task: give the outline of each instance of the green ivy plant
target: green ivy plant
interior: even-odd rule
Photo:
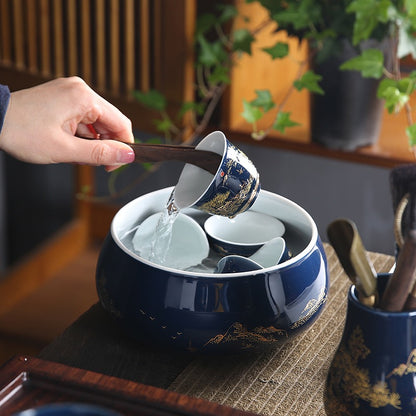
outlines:
[[[372,30],[380,23],[388,25],[389,34],[392,40],[394,62],[392,70],[386,68],[383,55],[378,49],[370,49],[362,52],[361,55],[346,62],[341,65],[341,70],[355,70],[360,71],[363,77],[381,79],[377,93],[379,98],[383,99],[389,113],[396,113],[404,109],[407,116],[408,124],[406,131],[409,141],[409,145],[413,150],[416,145],[416,125],[413,120],[410,98],[416,87],[416,71],[412,71],[406,75],[402,73],[399,60],[409,55],[416,60],[416,0],[391,1],[387,0],[380,1],[370,0],[361,1],[355,0],[348,6],[348,11],[354,13],[356,17],[354,26],[353,41],[355,45],[371,36]]]
[[[379,79],[378,97],[384,100],[387,110],[391,113],[406,110],[408,125],[406,129],[410,147],[416,146],[416,126],[413,121],[412,112],[409,101],[411,95],[415,90],[416,71],[406,75],[401,72],[400,59],[409,55],[416,59],[416,0],[346,0],[334,2],[329,0],[295,0],[284,1],[260,0],[261,4],[269,11],[270,18],[278,24],[278,30],[285,30],[291,36],[308,40],[311,54],[308,58],[321,62],[336,54],[340,40],[347,39],[355,46],[369,39],[381,40],[388,35],[394,59],[393,67],[388,69],[380,49],[368,49],[361,52],[358,56],[343,63],[339,69],[359,71],[363,77]],[[244,118],[253,124],[254,137],[261,138],[272,129],[282,132],[287,128],[298,123],[290,119],[290,113],[285,113],[282,104],[277,106],[271,101],[263,108],[256,99],[248,103],[244,103]],[[325,94],[318,84],[322,77],[310,70],[305,70],[292,85],[299,90],[305,88],[315,94]],[[257,132],[255,124],[265,112],[278,107],[273,125],[264,132]],[[263,50],[274,59],[283,59],[291,53],[287,45],[280,42]],[[306,62],[300,63],[306,68]],[[256,93],[264,95],[264,91]],[[280,50],[279,54],[272,53]]]
[[[255,90],[256,97],[252,101],[244,100],[242,104],[242,117],[252,125],[252,138],[260,140],[274,129],[284,134],[287,129],[299,124],[286,109],[286,103],[291,94],[304,89],[316,94],[325,94],[320,85],[321,76],[307,66],[311,59],[321,62],[336,54],[341,40],[348,39],[355,46],[368,39],[382,39],[390,36],[393,51],[394,63],[392,68],[387,68],[383,53],[377,49],[366,49],[358,56],[343,63],[339,69],[359,71],[363,77],[379,79],[378,97],[383,99],[389,112],[406,111],[408,123],[406,130],[411,148],[416,146],[416,125],[413,120],[409,99],[416,88],[416,71],[404,75],[400,68],[400,59],[408,55],[416,56],[416,0],[246,0],[247,3],[259,2],[268,12],[268,18],[254,29],[225,30],[237,17],[249,21],[247,16],[239,16],[236,8],[229,4],[219,4],[213,12],[201,15],[197,21],[195,34],[196,74],[195,101],[184,103],[175,118],[166,113],[167,103],[164,95],[157,91],[133,92],[136,99],[144,105],[157,111],[160,116],[155,122],[157,130],[162,134],[166,142],[191,142],[207,128],[224,91],[230,82],[230,70],[244,54],[250,55],[258,32],[273,23],[277,23],[277,30],[286,31],[289,36],[308,40],[310,54],[305,61],[299,63],[299,69],[287,91],[280,102],[275,103],[269,90]],[[288,43],[280,41],[263,49],[272,59],[287,59],[290,55],[290,48]],[[259,121],[267,112],[275,112],[270,126],[262,130],[257,127]],[[185,116],[190,120],[192,135],[184,138],[186,127],[182,123]]]
[[[159,117],[154,120],[156,129],[163,137],[166,143],[178,143],[193,142],[208,126],[224,91],[230,83],[230,71],[232,66],[241,54],[249,53],[254,37],[248,30],[238,30],[227,34],[222,28],[237,16],[237,10],[234,6],[225,4],[218,4],[214,13],[206,13],[200,16],[197,21],[194,39],[195,49],[195,71],[196,77],[194,97],[194,101],[184,102],[175,116],[167,114],[167,100],[161,92],[155,90],[145,91],[134,91],[133,95],[140,103],[158,113]],[[184,137],[189,126],[192,132],[190,137]],[[186,117],[187,125],[182,123]]]

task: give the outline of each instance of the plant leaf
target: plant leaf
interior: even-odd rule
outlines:
[[[416,146],[416,124],[412,124],[406,128],[406,133],[409,139],[409,144],[411,147]]]
[[[374,78],[378,79],[383,75],[384,63],[384,58],[383,54],[380,50],[376,49],[367,49],[362,52],[359,56],[352,58],[343,63],[340,67],[341,70],[355,70],[360,71],[362,76],[366,78]]]
[[[353,32],[353,44],[356,45],[361,41],[369,38],[379,22],[383,23],[387,22],[389,15],[389,10],[394,6],[390,0],[353,0],[347,8],[347,12],[351,13],[355,13],[355,20]]]
[[[284,133],[286,128],[290,127],[299,126],[300,124],[290,119],[291,112],[279,112],[273,124],[273,128],[281,132],[282,133]]]
[[[266,48],[261,49],[270,55],[272,59],[280,59],[286,57],[289,53],[289,47],[288,43],[282,42],[277,42],[274,46]]]
[[[321,19],[322,15],[322,11],[320,3],[314,0],[302,0],[294,2],[287,2],[287,7],[279,12],[273,13],[272,17],[278,24],[293,25],[295,30],[299,30],[303,29],[310,30],[311,27]]]
[[[181,106],[181,107],[178,114],[179,118],[183,117],[188,111],[194,111],[197,115],[201,115],[204,113],[206,105],[204,103],[200,102],[184,102]]]
[[[389,113],[397,112],[400,111],[409,99],[409,96],[400,92],[397,88],[391,87],[385,88],[382,94],[380,94],[380,98],[385,99],[385,106]]]
[[[208,42],[204,36],[200,35],[197,38],[197,40],[199,47],[198,61],[199,63],[208,67],[211,67],[225,60],[227,56],[227,54],[222,43],[219,41],[212,42]]]
[[[263,116],[263,112],[257,107],[255,106],[251,103],[245,100],[243,100],[244,111],[241,114],[246,121],[252,124],[259,120]]]
[[[199,16],[196,22],[195,35],[195,37],[197,37],[204,34],[214,27],[217,23],[217,18],[214,14],[210,13],[205,13],[200,16]]]
[[[229,67],[222,65],[216,65],[213,70],[208,76],[207,78],[210,84],[215,84],[221,83],[228,84],[231,82],[230,77],[230,71]]]
[[[155,90],[150,90],[146,92],[136,90],[132,93],[135,98],[138,101],[143,105],[148,108],[159,111],[165,111],[167,103],[165,96],[161,93]]]
[[[401,110],[405,104],[409,101],[410,95],[414,90],[415,87],[414,82],[411,78],[406,78],[399,80],[385,79],[381,81],[378,88],[377,93],[378,98],[385,100],[385,106],[389,113],[397,112]]]
[[[407,14],[412,18],[416,18],[416,2],[413,0],[405,0],[405,9],[407,10]]]
[[[322,79],[321,75],[317,74],[311,70],[308,70],[303,74],[301,78],[295,81],[294,84],[295,88],[300,91],[301,90],[305,88],[311,92],[323,95],[324,93],[323,89],[319,86],[318,82]]]
[[[221,13],[219,17],[217,19],[220,24],[223,24],[234,18],[238,15],[238,11],[236,7],[234,5],[230,4],[220,4],[216,7],[219,9]]]
[[[157,130],[162,132],[165,133],[169,132],[171,128],[173,125],[172,121],[169,118],[165,117],[164,118],[157,120],[153,120],[155,125],[156,125]]]
[[[256,94],[257,94],[257,98],[251,101],[252,105],[260,108],[265,112],[266,112],[275,107],[275,103],[273,101],[271,94],[269,90],[255,90]]]
[[[246,29],[238,29],[233,32],[233,48],[232,46],[233,51],[237,51],[244,52],[250,55],[251,55],[251,46],[255,39],[254,38],[250,31]]]

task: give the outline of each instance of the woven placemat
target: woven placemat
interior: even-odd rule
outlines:
[[[323,312],[310,328],[297,336],[262,353],[215,357],[213,356],[199,357],[189,364],[168,388],[177,392],[264,415],[310,416],[314,415],[325,416],[323,397],[326,375],[342,334],[345,318],[347,294],[350,282],[342,269],[332,248],[325,245],[329,265],[330,285],[328,300]],[[369,257],[378,272],[389,271],[395,260],[391,256],[369,253]]]

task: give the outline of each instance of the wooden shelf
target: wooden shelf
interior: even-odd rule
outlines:
[[[242,142],[313,155],[330,158],[382,167],[391,168],[401,164],[415,163],[416,159],[408,145],[408,139],[405,133],[406,123],[404,114],[392,115],[386,112],[383,117],[383,122],[378,143],[372,146],[363,147],[354,151],[343,151],[330,149],[318,144],[311,142],[308,130],[304,128],[302,132],[301,128],[294,134],[289,133],[285,136],[273,134],[262,141],[255,141],[250,136],[249,126],[243,123],[239,126],[235,126],[231,129],[223,128],[230,141],[235,142]]]

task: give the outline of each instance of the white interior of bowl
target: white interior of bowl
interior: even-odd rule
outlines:
[[[295,263],[308,254],[316,245],[318,238],[318,233],[316,225],[311,216],[302,208],[292,201],[279,195],[264,190],[260,191],[259,195],[251,209],[260,212],[277,217],[285,224],[286,230],[285,237],[290,233],[294,236],[291,248],[294,255],[288,260],[275,266],[257,271],[222,275],[207,273],[200,273],[177,270],[155,264],[142,258],[123,244],[123,238],[136,229],[138,224],[150,215],[163,210],[174,187],[169,187],[146,194],[133,200],[121,208],[113,219],[111,227],[111,235],[118,246],[129,255],[137,260],[156,268],[178,273],[192,277],[206,277],[211,276],[215,278],[258,274],[271,269],[282,269]],[[199,211],[187,208],[181,212],[187,213],[198,213]]]
[[[206,233],[212,237],[224,243],[242,246],[261,245],[277,237],[282,237],[285,231],[285,226],[280,220],[273,216],[252,210],[249,210],[231,218],[215,215],[208,218],[204,225]]]
[[[175,189],[174,198],[176,206],[180,209],[194,205],[203,195],[214,179],[214,176],[205,170],[190,164],[186,164],[182,171]],[[223,133],[219,131],[215,131],[207,136],[195,147],[200,150],[210,151],[222,155],[224,155],[226,144],[226,139]]]

